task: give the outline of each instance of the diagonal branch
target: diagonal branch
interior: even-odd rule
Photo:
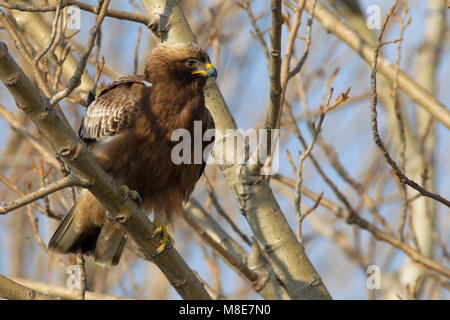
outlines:
[[[309,54],[309,51],[311,46],[312,30],[313,18],[315,7],[317,3],[317,0],[315,0],[313,4],[313,8],[310,12],[308,19],[307,28],[307,34],[303,53],[300,59],[292,71],[289,72],[286,76],[286,82],[292,77],[294,76],[301,71],[304,65]],[[302,1],[302,10],[305,5],[306,1]]]
[[[0,215],[5,214],[22,207],[27,205],[37,200],[44,198],[49,195],[58,191],[66,188],[75,186],[84,187],[88,187],[89,185],[88,181],[83,182],[73,175],[69,174],[69,175],[59,180],[52,183],[45,187],[43,187],[38,190],[10,203],[5,204],[2,206],[0,206]]]
[[[38,68],[39,62],[42,58],[46,55],[53,45],[55,41],[57,33],[57,27],[59,22],[61,18],[62,2],[62,0],[59,0],[58,3],[56,10],[54,21],[53,23],[51,36],[49,41],[42,51],[35,57],[34,62],[36,68]]]
[[[374,48],[353,30],[344,23],[323,5],[321,3],[317,3],[314,13],[316,20],[320,22],[325,30],[332,33],[349,46],[353,50],[357,53],[370,65],[372,65],[374,56],[373,53]],[[440,122],[450,130],[450,112],[445,105],[432,96],[431,94],[405,73],[400,71],[398,75],[398,86],[404,92],[416,103],[428,111],[433,118]],[[387,77],[392,82],[395,76],[395,67],[384,57],[380,56],[378,69],[380,73]],[[310,12],[313,10],[314,0],[306,0],[305,9]],[[298,2],[301,0],[295,0]]]
[[[72,93],[81,83],[81,78],[87,65],[88,59],[93,48],[94,47],[96,38],[100,30],[101,25],[105,17],[107,8],[111,0],[99,0],[99,4],[98,6],[100,10],[97,17],[96,22],[94,26],[91,30],[89,39],[85,50],[82,55],[75,71],[68,84],[65,89],[61,90],[52,97],[50,101],[50,106],[56,105],[62,100]]]
[[[245,242],[249,245],[251,245],[251,241],[250,240],[239,228],[228,215],[220,204],[214,191],[210,181],[209,180],[205,174],[204,176],[204,180],[206,189],[211,200],[213,204],[216,209],[217,213],[221,216],[229,223],[232,228],[242,239]]]
[[[339,219],[345,219],[348,224],[355,225],[369,232],[377,239],[387,243],[402,251],[414,262],[450,278],[450,269],[443,265],[425,256],[412,247],[395,236],[378,228],[378,227],[359,216],[354,211],[352,207],[343,208],[327,200],[323,199],[319,204],[328,209]],[[275,179],[288,186],[293,189],[295,189],[296,181],[290,179],[276,174]],[[302,186],[302,193],[314,200],[317,201],[320,197]]]
[[[244,10],[246,10],[251,23],[253,28],[255,32],[255,38],[259,41],[265,56],[267,63],[269,63],[270,56],[269,51],[267,47],[267,45],[263,37],[263,34],[257,24],[257,19],[254,15],[250,5],[250,1],[246,0],[245,3],[239,3],[238,1],[237,5],[241,6]]]
[[[259,266],[253,267],[250,265],[247,252],[236,242],[230,237],[227,233],[204,209],[192,196],[185,208],[185,213],[183,216],[185,220],[200,236],[222,259],[226,263],[243,279],[262,297],[269,300],[278,299],[287,299],[288,297],[270,270],[265,266]]]
[[[373,138],[376,144],[382,152],[386,162],[390,165],[400,182],[409,186],[417,191],[426,197],[428,197],[440,202],[450,208],[450,201],[437,194],[431,192],[422,187],[414,181],[408,178],[402,171],[394,160],[393,160],[382,141],[378,131],[377,114],[377,78],[376,80],[379,54],[379,50],[384,43],[382,43],[382,39],[384,28],[389,19],[390,15],[388,15],[385,20],[378,38],[378,44],[374,51],[373,65],[371,77],[371,86],[372,90],[371,103],[371,122]]]
[[[14,115],[14,114],[9,111],[0,104],[0,114],[9,124],[11,128],[26,139],[42,156],[45,162],[49,163],[53,168],[59,168],[58,161],[54,157],[49,151],[47,147],[26,128]]]

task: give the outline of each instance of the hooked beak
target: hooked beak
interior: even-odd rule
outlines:
[[[207,77],[211,77],[215,79],[217,79],[217,71],[215,67],[213,67],[209,62],[207,65]]]
[[[211,77],[215,79],[217,78],[217,72],[216,68],[215,68],[210,64],[212,63],[207,63],[206,66],[206,71],[204,70],[197,70],[191,73],[194,74],[199,74],[205,77]]]

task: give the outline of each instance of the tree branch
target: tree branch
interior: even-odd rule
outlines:
[[[385,20],[378,38],[378,44],[374,51],[373,65],[372,69],[371,80],[372,95],[371,96],[371,122],[373,138],[375,142],[384,155],[386,162],[390,165],[400,182],[409,186],[417,191],[426,197],[428,197],[440,202],[450,208],[450,201],[437,194],[431,192],[422,187],[412,180],[407,177],[398,166],[396,162],[392,158],[383,143],[379,135],[377,120],[377,82],[376,78],[379,55],[379,50],[383,44],[381,41],[383,34],[383,32],[389,17],[389,14]]]
[[[51,37],[51,29],[43,19],[36,13],[14,10],[10,10],[8,14],[14,17],[17,23],[27,38],[28,38],[39,48],[43,49],[46,43],[48,43]],[[71,53],[67,55],[67,56],[64,62],[64,68],[62,68],[62,77],[68,81],[74,74],[78,65],[78,59]],[[85,99],[89,91],[93,86],[93,80],[89,75],[87,71],[85,70],[81,78],[81,85],[75,89],[75,92]],[[64,57],[66,47],[59,44],[55,47],[54,54],[59,58]],[[20,0],[9,0],[8,2],[15,5],[22,5],[25,3]],[[52,96],[50,94],[46,96]]]
[[[75,186],[84,187],[89,187],[89,182],[87,181],[83,182],[73,175],[69,174],[69,175],[59,180],[52,183],[51,184],[25,196],[11,203],[7,203],[0,207],[0,215],[6,214],[12,211],[27,205],[35,201],[43,198],[53,193],[66,188]]]
[[[0,297],[5,299],[14,300],[55,300],[59,298],[43,294],[37,291],[23,286],[1,275],[0,276]]]
[[[10,281],[11,280],[17,283],[22,286],[26,287],[41,293],[52,297],[70,300],[78,300],[78,291],[70,289],[64,287],[56,286],[41,282],[25,279],[20,278],[10,277]],[[102,294],[90,291],[86,291],[86,295],[85,296],[86,300],[135,300],[131,298],[125,298]]]
[[[361,56],[369,65],[373,65],[373,47],[354,31],[350,28],[324,6],[320,3],[317,3],[314,13],[315,18],[321,23],[325,30],[332,33],[349,46],[353,50]],[[440,102],[435,98],[426,90],[401,70],[398,75],[398,82],[399,88],[405,92],[413,101],[427,110],[434,118],[445,126],[450,130],[450,112],[445,105]],[[392,82],[395,76],[395,67],[385,58],[380,55],[378,70]],[[306,0],[305,7],[310,13],[313,9],[314,0]]]
[[[150,28],[151,28],[153,20],[145,15],[138,13],[126,12],[124,11],[108,9],[106,12],[106,16],[117,19],[131,21],[143,24]],[[42,5],[44,6],[29,5],[17,3],[13,4],[2,1],[0,1],[0,6],[8,9],[21,11],[26,12],[51,12],[57,10],[57,6],[53,5]],[[62,8],[70,6],[78,6],[82,10],[96,14],[96,7],[79,1],[69,0],[62,0]]]
[[[263,298],[271,300],[275,299],[288,298],[286,294],[277,281],[274,275],[266,267],[254,268],[252,270],[246,261],[248,255],[246,251],[228,235],[226,231],[213,219],[192,196],[185,208],[185,213],[184,217],[186,221],[200,236],[222,259],[226,263],[243,279]],[[260,275],[263,273],[266,277]]]
[[[24,126],[22,124],[14,115],[14,114],[9,111],[0,104],[0,115],[8,122],[12,129],[20,135],[27,139],[27,140],[42,156],[45,162],[46,162],[55,168],[59,168],[59,164],[55,157],[51,154],[46,146],[37,138]]]
[[[346,209],[339,206],[327,200],[322,199],[320,205],[328,209],[338,218],[345,219],[348,224],[356,225],[372,234],[375,238],[385,242],[402,251],[413,261],[439,273],[447,277],[450,277],[450,269],[425,256],[410,246],[393,235],[378,228],[373,224],[370,223],[366,220],[357,215],[351,207]],[[296,186],[296,181],[279,175],[275,175],[275,179],[288,186],[294,190]],[[316,201],[320,197],[302,186],[302,193],[303,193],[310,198]]]
[[[281,81],[281,37],[282,27],[284,20],[282,16],[282,4],[281,0],[271,0],[272,22],[270,33],[270,45],[269,66],[270,94],[269,105],[266,117],[265,124],[265,129],[274,129],[277,123],[281,106],[281,96],[282,92]],[[267,149],[271,151],[271,148]]]
[[[101,25],[104,19],[110,0],[99,0],[98,4],[98,8],[99,12],[94,26],[91,30],[89,39],[85,50],[81,56],[78,64],[66,88],[60,91],[53,96],[50,101],[50,106],[58,104],[61,100],[65,98],[76,88],[81,84],[81,78],[83,74],[86,67],[89,56],[95,44],[95,40],[100,30]]]

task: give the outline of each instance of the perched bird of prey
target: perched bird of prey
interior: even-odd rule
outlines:
[[[122,185],[127,197],[139,200],[144,211],[154,213],[154,221],[158,227],[156,233],[161,236],[161,245],[155,254],[159,254],[165,249],[168,239],[165,224],[173,221],[176,216],[182,213],[184,203],[192,192],[204,169],[205,163],[193,164],[174,164],[171,158],[172,147],[178,142],[171,141],[172,132],[176,129],[187,129],[193,138],[194,121],[202,121],[202,131],[215,127],[212,118],[205,106],[204,89],[208,77],[216,78],[217,73],[204,50],[192,44],[166,42],[156,47],[152,52],[146,63],[144,76],[127,76],[114,81],[101,90],[94,101],[89,106],[81,124],[79,135],[86,143],[106,172],[110,174],[118,185]],[[60,253],[73,253],[78,252],[91,253],[98,263],[110,266],[118,263],[126,241],[125,231],[116,223],[109,220],[105,210],[89,191],[85,189],[80,194],[78,200],[54,234],[49,243],[49,248]],[[206,144],[202,142],[203,149]]]

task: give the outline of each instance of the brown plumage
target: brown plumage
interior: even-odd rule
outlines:
[[[204,97],[204,88],[208,76],[216,76],[216,70],[210,65],[209,58],[205,51],[194,45],[177,43],[164,43],[154,49],[147,62],[144,75],[123,77],[106,86],[88,108],[78,134],[88,145],[104,170],[112,176],[118,185],[125,185],[141,194],[143,211],[154,213],[154,219],[162,223],[173,222],[174,218],[182,213],[183,204],[192,192],[203,171],[205,164],[187,164],[175,165],[171,159],[172,147],[178,143],[171,141],[172,131],[182,128],[189,130],[193,138],[194,121],[202,121],[202,131],[215,127],[212,118],[205,106]],[[100,263],[111,265],[118,264],[125,242],[126,235],[119,226],[106,218],[105,210],[88,191],[83,190],[76,204],[50,240],[49,247],[61,253],[75,252],[81,249],[85,253],[93,252],[96,260]]]

